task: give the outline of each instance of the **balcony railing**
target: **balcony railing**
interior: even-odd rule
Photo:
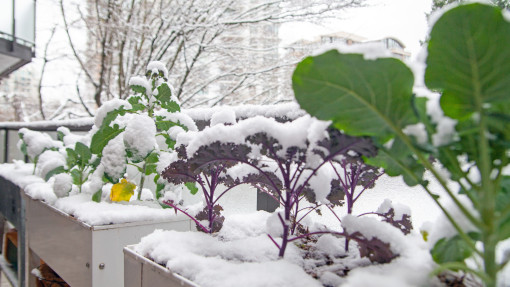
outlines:
[[[0,9],[0,79],[8,75],[22,66],[30,62],[35,54],[35,0],[4,0],[2,3],[2,9]]]

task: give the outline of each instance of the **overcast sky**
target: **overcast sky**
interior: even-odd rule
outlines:
[[[396,37],[406,45],[406,49],[414,55],[415,57],[420,48],[420,41],[424,40],[428,30],[427,20],[425,13],[430,12],[432,0],[368,0],[368,7],[347,10],[343,15],[342,19],[331,21],[322,27],[317,25],[307,24],[294,24],[282,27],[281,32],[282,37],[287,44],[300,38],[310,39],[319,34],[330,33],[340,31],[351,33],[364,37],[370,40],[375,40],[389,36]]]

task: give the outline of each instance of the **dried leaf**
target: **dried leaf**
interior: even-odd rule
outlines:
[[[114,184],[111,190],[110,197],[111,200],[115,202],[124,201],[129,201],[133,194],[134,194],[134,190],[136,187],[136,185],[130,182],[125,179],[122,179],[120,183],[118,183]]]

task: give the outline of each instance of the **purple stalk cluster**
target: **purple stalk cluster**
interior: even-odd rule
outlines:
[[[164,203],[192,217],[200,230],[210,233],[220,230],[224,218],[220,215],[222,209],[217,202],[227,191],[240,184],[249,184],[267,193],[280,203],[284,212],[278,214],[282,227],[282,240],[280,244],[270,235],[271,239],[279,249],[279,256],[283,257],[288,243],[303,237],[303,231],[299,231],[300,222],[309,214],[320,206],[311,185],[311,181],[325,165],[332,165],[339,176],[331,182],[332,188],[328,198],[330,207],[343,204],[343,198],[347,195],[348,206],[352,211],[352,205],[366,188],[370,188],[379,175],[374,168],[363,166],[356,170],[354,158],[361,160],[362,156],[374,156],[377,151],[369,139],[347,136],[331,128],[328,137],[316,143],[307,143],[307,147],[291,146],[284,148],[277,140],[266,133],[260,132],[252,134],[246,137],[243,144],[237,144],[217,141],[200,147],[193,155],[187,154],[185,145],[177,147],[179,160],[172,163],[162,173],[162,177],[175,184],[190,182],[196,182],[204,194],[206,205],[205,209],[194,218],[173,202],[168,201]],[[254,172],[238,177],[229,176],[229,169],[240,165],[250,167]],[[340,177],[341,168],[347,167],[346,158],[350,159],[349,166],[353,172],[350,178]],[[354,198],[354,186],[364,183],[365,188]],[[228,188],[216,197],[216,190],[219,184],[225,184]],[[257,155],[252,154],[252,147],[257,147]],[[313,205],[302,206],[304,199]],[[202,224],[203,220],[209,221],[207,225]]]

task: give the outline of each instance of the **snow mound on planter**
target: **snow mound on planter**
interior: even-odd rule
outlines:
[[[371,265],[354,269],[349,274],[346,278],[346,281],[340,286],[345,287],[367,287],[424,286],[431,283],[429,275],[436,266],[432,259],[428,249],[428,245],[424,242],[419,234],[415,233],[406,236],[388,223],[379,221],[373,218],[365,217],[356,217],[351,215],[347,215],[342,218],[342,225],[348,233],[360,232],[368,239],[375,237],[390,244],[391,251],[399,255],[390,264]]]
[[[90,225],[101,225],[116,224],[132,222],[152,221],[165,220],[187,220],[187,218],[180,214],[176,215],[172,210],[162,209],[155,201],[153,206],[139,205],[135,205],[131,203],[126,203],[94,202],[90,200],[90,194],[82,194],[84,193],[58,199],[53,205],[58,209],[72,215],[79,220]]]
[[[13,164],[4,164],[0,165],[0,176],[1,176],[13,183],[19,187],[23,190],[30,196],[35,199],[41,200],[51,204],[55,202],[57,198],[51,186],[44,181],[41,177],[32,174],[34,166],[33,164],[27,164],[18,162]]]
[[[53,140],[48,134],[30,130],[26,128],[21,128],[18,133],[23,135],[23,140],[27,145],[26,149],[28,156],[32,159],[41,154],[45,149],[56,148],[60,148],[64,145],[61,142]],[[21,147],[22,142],[21,139],[18,143],[18,147],[21,151],[20,145]]]
[[[285,259],[278,259],[278,250],[265,234],[264,222],[270,214],[264,212],[231,216],[226,219],[224,227],[216,238],[205,233],[166,231],[158,230],[142,239],[141,243],[134,248],[136,252],[163,264],[171,270],[193,281],[203,287],[214,286],[301,286],[305,287],[322,286],[319,282],[304,272],[302,268],[298,263],[301,257],[297,248],[293,245],[289,245]]]
[[[429,273],[435,266],[430,256],[426,245],[417,233],[405,236],[397,229],[384,222],[380,222],[372,218],[356,218],[352,216],[344,218],[345,226],[350,228],[351,232],[364,231],[368,237],[382,234],[383,240],[390,240],[400,255],[390,263],[372,265],[368,263],[368,259],[357,256],[357,250],[353,247],[347,254],[343,249],[343,239],[329,234],[321,236],[314,248],[331,256],[339,255],[334,261],[341,264],[332,266],[331,272],[335,267],[347,266],[351,270],[347,277],[340,277],[327,270],[317,270],[320,281],[309,276],[302,268],[315,268],[315,258],[303,259],[303,251],[294,244],[289,244],[284,260],[278,258],[278,250],[266,235],[267,229],[264,223],[273,215],[260,211],[255,213],[229,216],[225,220],[223,229],[215,236],[197,232],[157,231],[143,238],[139,244],[135,246],[135,252],[165,266],[171,270],[191,280],[202,287],[229,286],[320,286],[324,283],[333,286],[366,287],[375,286],[430,286]],[[352,229],[349,225],[358,226]],[[377,230],[370,233],[373,228]]]

